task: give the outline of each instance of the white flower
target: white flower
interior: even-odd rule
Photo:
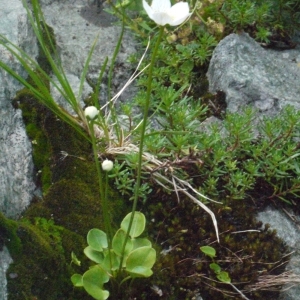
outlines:
[[[113,162],[110,160],[107,159],[103,161],[102,164],[102,168],[103,170],[108,172],[112,170],[113,168]]]
[[[89,106],[85,108],[84,113],[86,117],[92,120],[96,118],[95,117],[99,114],[99,110],[94,106]]]
[[[180,25],[182,23],[190,16],[188,3],[184,2],[179,2],[172,6],[170,0],[152,0],[151,6],[144,0],[143,1],[143,6],[147,13],[150,19],[154,21],[159,25],[163,26],[167,24],[174,26]]]

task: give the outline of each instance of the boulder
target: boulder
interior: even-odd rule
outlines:
[[[14,97],[16,93],[22,86],[2,69],[0,69],[0,171],[0,211],[8,217],[13,218],[17,218],[30,203],[35,187],[33,180],[33,173],[32,150],[31,144],[26,134],[21,111],[13,107],[11,101]],[[21,0],[0,0],[0,33],[33,57],[37,56],[37,46],[33,32],[30,28],[25,9],[23,8]],[[6,247],[0,246],[0,300],[7,300],[6,283],[6,272],[12,260]],[[0,60],[7,64],[23,77],[26,77],[26,73],[16,59],[2,46],[0,46]]]
[[[271,117],[279,113],[284,106],[289,105],[293,106],[296,110],[300,110],[300,47],[298,46],[294,49],[280,51],[268,49],[262,47],[246,33],[232,34],[224,38],[214,50],[207,74],[209,85],[209,92],[214,93],[221,91],[226,94],[227,111],[232,112],[241,112],[245,106],[251,106],[257,110],[258,121],[264,116]],[[300,285],[300,250],[299,246],[300,236],[300,230],[298,225],[300,218],[290,211],[286,213],[270,207],[257,215],[257,219],[261,221],[265,224],[270,224],[272,229],[276,230],[279,236],[290,248],[293,253],[285,271],[291,271],[288,280],[294,280],[290,284],[284,285],[280,297],[281,300],[295,300],[299,299]],[[299,36],[295,36],[296,41],[300,42]],[[295,221],[290,220],[292,215],[295,219]],[[296,285],[291,288],[292,284]]]
[[[283,51],[269,50],[262,47],[246,33],[240,34],[231,34],[223,39],[214,50],[207,74],[209,82],[209,90],[212,94],[222,90],[226,95],[227,110],[231,112],[239,112],[247,105],[251,106],[257,109],[259,114],[265,116],[277,114],[285,105],[291,105],[300,110],[300,49],[298,48]]]
[[[103,10],[99,11],[98,7],[93,1],[81,0],[68,1],[42,0],[41,3],[46,22],[54,31],[57,47],[62,64],[68,78],[76,81],[75,77],[80,78],[86,60],[93,43],[97,40],[93,55],[89,65],[88,78],[95,84],[107,56],[109,60],[108,65],[109,66],[121,32],[121,26],[115,26],[116,19]],[[133,36],[125,32],[115,66],[113,73],[112,86],[112,96],[114,96],[124,85],[131,75],[132,71],[127,59],[136,52],[136,44],[134,41]],[[101,85],[100,98],[101,103],[104,104],[107,100],[107,73],[105,73],[103,85]],[[124,101],[132,98],[136,91],[132,86],[120,96],[120,101]]]

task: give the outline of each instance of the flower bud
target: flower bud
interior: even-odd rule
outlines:
[[[98,114],[99,114],[99,110],[94,106],[89,106],[85,108],[84,113],[87,118],[91,120],[95,119]]]
[[[167,38],[167,42],[170,44],[176,42],[177,38],[177,35],[175,34],[171,34],[173,35],[169,35]]]
[[[111,160],[105,159],[102,163],[102,169],[107,172],[111,171],[113,168],[113,162]]]

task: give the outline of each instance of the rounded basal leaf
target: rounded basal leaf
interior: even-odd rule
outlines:
[[[112,250],[110,252],[110,257],[108,253],[106,255],[102,263],[101,262],[101,266],[109,272],[114,271],[118,269],[120,264],[120,259],[118,255]]]
[[[212,258],[214,258],[216,255],[216,251],[213,247],[207,246],[204,246],[200,247],[200,249],[203,253]]]
[[[156,252],[153,248],[149,247],[145,246],[147,247],[142,247],[135,250],[130,253],[126,261],[126,269],[129,273],[137,275],[134,277],[148,277],[152,275],[152,271],[150,270],[154,264],[156,260]],[[150,273],[149,271],[151,271],[151,275]]]
[[[218,280],[220,280],[222,282],[226,283],[230,283],[231,281],[231,279],[228,273],[229,272],[223,271],[221,271],[217,276]]]
[[[126,232],[120,228],[116,233],[112,241],[112,247],[114,251],[117,255],[121,256],[122,251],[124,242],[125,240]],[[125,255],[126,257],[133,248],[132,242],[130,238],[127,241],[124,253],[124,257]]]
[[[143,277],[144,278],[150,277],[153,273],[153,271],[149,268],[147,268],[139,266],[129,270],[127,268],[126,270],[130,275],[133,278]]]
[[[83,286],[87,293],[93,297],[95,299],[100,300],[104,300],[108,298],[109,296],[109,292],[103,289],[103,284],[107,282],[108,282],[109,278],[108,273],[98,266],[93,267],[83,274],[82,279]]]
[[[133,221],[132,226],[130,230],[130,237],[134,238],[137,237],[142,234],[145,228],[146,220],[145,215],[140,212],[135,212]],[[127,231],[132,213],[130,213],[126,215],[121,224],[121,227],[126,233]]]
[[[138,249],[136,248],[146,247],[144,246],[150,247],[152,246],[151,242],[146,238],[139,238],[135,239],[132,239],[133,246],[133,250]]]
[[[97,251],[103,251],[103,248],[107,248],[108,246],[107,237],[106,233],[98,229],[92,229],[88,232],[87,239],[88,245],[92,248]]]
[[[74,286],[77,287],[82,287],[83,285],[82,279],[82,275],[78,274],[73,274],[71,278],[71,280]]]
[[[104,259],[104,257],[103,252],[100,252],[95,250],[90,246],[89,246],[84,249],[84,254],[91,260],[97,263],[101,263]]]
[[[210,270],[211,269],[217,274],[219,274],[221,272],[221,268],[218,264],[214,263],[212,263],[208,266],[210,266]]]

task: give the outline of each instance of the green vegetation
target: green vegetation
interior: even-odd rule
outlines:
[[[22,109],[27,131],[32,143],[38,185],[42,191],[42,199],[37,196],[19,221],[11,221],[0,215],[0,233],[14,260],[8,272],[17,276],[8,277],[9,300],[30,299],[91,299],[86,293],[71,286],[83,286],[90,295],[97,299],[104,299],[108,296],[107,289],[117,299],[147,299],[159,296],[163,299],[192,299],[198,292],[206,299],[227,299],[240,296],[230,280],[249,297],[257,299],[276,298],[277,292],[255,290],[254,286],[261,274],[278,275],[283,271],[282,259],[287,249],[271,230],[256,222],[253,217],[256,211],[271,203],[299,210],[298,200],[300,192],[299,131],[300,113],[287,106],[280,116],[255,123],[255,111],[246,107],[243,114],[227,114],[222,96],[208,94],[205,75],[212,52],[218,41],[229,33],[244,30],[259,41],[271,46],[278,41],[292,47],[290,36],[299,25],[300,1],[239,1],[233,0],[189,1],[193,14],[187,22],[175,29],[167,26],[160,30],[160,41],[155,23],[150,22],[137,1],[119,1],[110,12],[125,17],[123,21],[133,29],[142,46],[147,44],[149,34],[152,38],[147,55],[139,67],[140,71],[151,61],[151,71],[145,70],[137,80],[138,92],[135,98],[117,109],[110,105],[114,116],[110,119],[102,113],[98,100],[99,88],[107,61],[103,67],[89,99],[100,111],[98,119],[90,123],[77,101],[80,97],[94,43],[82,72],[80,94],[74,96],[57,56],[53,31],[46,24],[37,0],[33,0],[35,17],[28,11],[31,21],[35,18],[39,21],[34,28],[40,43],[41,54],[37,64],[2,36],[0,42],[4,47],[13,46],[11,52],[23,65],[29,74],[28,81],[21,78],[0,61],[0,65],[26,87],[16,96],[15,106]],[[49,91],[49,84],[53,83],[78,115],[74,117],[56,104]],[[135,228],[135,217],[143,215],[142,237],[139,245],[129,227]],[[98,157],[115,160],[113,171],[102,175]],[[219,256],[209,259],[198,249],[211,244]],[[125,214],[133,203],[133,212],[138,204],[141,211],[126,217],[126,227],[122,226]],[[127,116],[128,126],[119,126],[118,113]],[[211,115],[220,120],[207,127],[202,124]],[[98,126],[102,134],[96,141],[91,124]],[[149,251],[149,261],[141,261],[144,251]],[[130,60],[134,67],[137,63],[135,54]],[[135,284],[127,284],[126,279],[133,279]],[[211,215],[218,221],[212,226]],[[60,86],[55,83],[54,76],[60,81]],[[136,113],[136,107],[145,113]],[[113,61],[109,73],[112,77]],[[154,265],[156,251],[157,261]]]
[[[139,237],[145,229],[146,221],[144,214],[136,211],[129,234],[130,238],[126,240],[126,234],[129,226],[132,213],[130,213],[122,220],[121,225],[112,239],[110,247],[106,233],[98,229],[93,229],[88,232],[87,239],[88,245],[84,250],[85,255],[96,264],[82,275],[78,274],[74,274],[71,279],[75,287],[83,287],[89,295],[98,300],[107,299],[112,294],[112,298],[119,299],[123,293],[124,283],[128,280],[132,281],[136,278],[145,278],[150,277],[153,273],[151,269],[155,263],[156,257],[156,253],[152,246],[151,242],[146,238]],[[113,288],[111,293],[104,289],[104,284],[110,280],[114,281],[112,283]],[[74,260],[76,264],[80,265],[81,263],[76,257]],[[123,260],[122,266],[119,268],[121,260]],[[125,244],[125,252],[122,244]]]

